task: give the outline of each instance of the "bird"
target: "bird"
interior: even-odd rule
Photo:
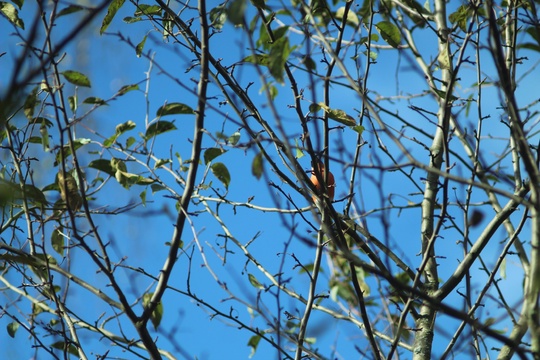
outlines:
[[[323,163],[319,162],[317,166],[320,177],[323,182],[326,181],[327,183],[327,191],[323,191],[321,184],[314,168],[311,169],[311,174],[312,174],[310,179],[312,183],[316,188],[319,195],[320,194],[324,193],[327,195],[331,202],[333,201],[335,192],[335,180],[334,176],[332,172],[328,171],[328,175],[326,178],[325,171],[325,167]],[[313,196],[314,203],[316,202],[317,196]]]

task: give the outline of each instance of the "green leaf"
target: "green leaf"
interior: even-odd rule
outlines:
[[[90,80],[83,74],[79,72],[71,70],[67,70],[62,73],[66,80],[71,83],[77,86],[90,87],[91,87]]]
[[[104,172],[110,176],[114,176],[116,170],[112,168],[111,163],[111,161],[106,159],[98,159],[90,162],[88,166],[91,168]]]
[[[72,344],[66,345],[67,344],[63,341],[58,341],[53,344],[49,345],[53,348],[63,351],[67,350],[68,353],[77,357],[79,356],[79,354],[76,347]]]
[[[19,327],[19,323],[16,322],[12,322],[7,325],[7,329],[8,333],[11,338],[14,338],[17,331]]]
[[[69,106],[71,111],[74,112],[76,112],[77,108],[77,97],[75,96],[69,96],[68,99]]]
[[[528,34],[538,43],[540,43],[540,38],[538,34],[537,28],[534,26],[530,26],[532,27],[529,27],[524,31]]]
[[[152,193],[153,194],[160,191],[165,190],[166,190],[166,187],[163,186],[159,184],[153,184],[151,185]]]
[[[123,5],[125,1],[126,0],[113,0],[109,6],[106,14],[102,23],[102,25],[100,29],[100,35],[102,35],[106,30],[112,21],[118,11]]]
[[[456,11],[449,15],[449,21],[453,24],[457,24],[462,31],[467,31],[467,20],[469,16],[470,12],[470,10],[468,6],[461,5]]]
[[[172,160],[168,159],[160,159],[157,161],[156,162],[154,166],[154,169],[156,169],[170,163],[172,163]]]
[[[254,356],[256,352],[258,345],[261,339],[261,336],[259,335],[255,335],[251,337],[248,342],[248,346],[251,347],[251,352],[249,356],[250,358]]]
[[[105,147],[109,147],[116,141],[119,136],[128,131],[133,129],[137,126],[136,125],[133,121],[129,120],[127,122],[117,125],[115,129],[115,134],[110,137],[104,141],[104,145]]]
[[[225,186],[228,189],[231,179],[230,174],[227,167],[222,163],[218,162],[213,164],[212,163],[211,170],[215,177],[222,182]]]
[[[117,158],[112,157],[110,161],[110,165],[114,172],[118,171],[127,172],[127,167],[124,160]]]
[[[43,147],[44,151],[48,151],[47,152],[50,150],[49,135],[47,127],[43,122],[40,127],[41,143]]]
[[[260,90],[259,93],[261,94],[267,92],[271,99],[274,100],[278,94],[278,91],[276,87],[270,82],[267,82],[262,85]]]
[[[162,10],[160,6],[156,5],[139,4],[138,3],[136,12],[133,14],[136,16],[147,15],[156,16],[160,16],[161,14],[161,10]]]
[[[250,0],[251,4],[260,9],[266,9],[265,0]]]
[[[339,122],[347,126],[356,126],[356,122],[354,118],[351,116],[347,114],[342,110],[338,109],[332,109],[324,104],[325,103],[320,102],[318,105],[327,113],[329,118]]]
[[[401,34],[398,27],[389,21],[382,21],[374,25],[384,40],[390,45],[395,48],[397,48],[401,41]]]
[[[231,1],[228,8],[227,9],[227,16],[230,21],[236,26],[243,25],[245,12],[246,10],[247,5],[246,0],[235,0]]]
[[[139,59],[140,58],[147,38],[147,36],[145,35],[142,40],[136,47],[136,55]]]
[[[155,329],[158,327],[161,321],[163,314],[164,311],[162,302],[160,301],[155,308],[150,317],[150,318]],[[142,300],[143,306],[144,308],[148,308],[153,295],[153,293],[146,293],[145,295],[144,293]]]
[[[128,24],[135,23],[140,21],[143,19],[140,17],[133,17],[129,16],[124,18],[123,17],[123,21]]]
[[[269,55],[269,65],[270,74],[275,78],[278,83],[283,84],[284,80],[284,71],[286,62],[292,50],[289,44],[288,37],[282,37],[274,42],[271,48]]]
[[[107,105],[106,101],[98,97],[88,97],[82,102],[85,104],[94,104],[99,106],[103,105]]]
[[[505,257],[501,262],[500,268],[499,271],[500,275],[502,279],[506,279],[507,277],[507,271],[506,273],[507,265],[507,258]]]
[[[62,233],[62,227],[58,227],[53,230],[51,237],[51,244],[53,248],[59,255],[64,256],[64,237]]]
[[[448,47],[449,46],[444,46],[440,53],[439,52],[437,60],[438,58],[439,67],[442,69],[447,70],[451,69],[452,65],[451,57],[449,56]]]
[[[302,158],[304,155],[304,153],[299,145],[298,140],[299,139],[295,139],[295,147],[296,151],[295,158],[298,159]]]
[[[132,84],[134,85],[128,85],[124,86],[121,88],[120,89],[117,94],[119,95],[117,96],[121,96],[127,93],[127,92],[135,90],[139,90],[139,86],[136,84]]]
[[[368,51],[362,51],[362,55],[363,54],[370,57],[369,58],[373,61],[376,61],[378,57],[378,53],[373,51],[369,51],[369,54]]]
[[[311,113],[315,113],[319,111],[320,109],[321,111],[321,106],[319,104],[313,103],[311,104],[310,104],[309,108],[309,112]]]
[[[253,160],[252,165],[252,173],[258,180],[261,178],[263,171],[263,158],[262,153],[258,153]]]
[[[269,62],[269,56],[266,54],[253,54],[246,57],[242,60],[242,62],[246,62],[256,64],[263,66],[268,66]]]
[[[130,148],[132,144],[133,145],[137,140],[133,137],[129,137],[126,141],[126,148]]]
[[[41,126],[45,126],[49,128],[50,128],[54,125],[51,121],[46,118],[42,117],[36,117],[31,120],[32,125],[33,124],[41,124]]]
[[[70,5],[58,12],[57,17],[57,18],[62,16],[70,14],[83,10],[84,8],[78,5]]]
[[[210,148],[206,150],[205,151],[203,156],[204,158],[204,164],[206,165],[212,161],[212,160],[226,152],[226,151],[220,148]]]
[[[308,72],[312,72],[316,71],[316,64],[315,62],[310,55],[305,55],[302,61],[302,62],[305,66],[308,71]]]
[[[174,32],[174,28],[175,24],[173,16],[167,12],[165,12],[163,18],[162,23],[162,27],[163,37],[164,41],[168,41],[169,36],[173,34]]]
[[[436,88],[432,88],[432,89],[441,99],[445,99],[448,92],[440,90]],[[456,96],[452,95],[450,95],[450,101],[454,101],[459,99]]]
[[[145,207],[146,205],[146,189],[140,193],[139,196],[141,200],[143,206]]]
[[[240,132],[236,132],[227,138],[227,143],[233,145],[233,146],[237,144],[240,139],[241,135]]]
[[[357,133],[361,135],[365,129],[362,125],[356,125],[358,126],[353,126],[352,129],[353,130],[357,132]]]
[[[153,123],[149,125],[144,136],[144,140],[148,141],[151,138],[169,131],[175,130],[177,129],[173,123],[171,122],[165,121],[161,121],[161,120]]]
[[[153,179],[144,177],[140,175],[117,170],[115,173],[115,177],[117,180],[124,188],[129,189],[131,186],[136,185],[144,186],[149,185],[155,182]]]
[[[134,185],[140,185],[144,186],[149,185],[154,183],[156,181],[153,179],[144,177],[140,175],[131,173],[128,172],[126,164],[124,160],[117,158],[112,158],[110,161],[110,166],[114,173],[116,179],[124,188],[128,189]]]
[[[250,282],[252,286],[258,289],[264,289],[264,287],[256,278],[253,274],[249,273],[248,272],[248,277]]]
[[[37,205],[46,205],[47,201],[45,196],[42,190],[31,184],[24,184],[23,186],[22,193],[20,193],[21,198],[22,200],[23,195]]]
[[[221,4],[210,10],[209,17],[211,22],[211,26],[217,30],[221,30],[227,19],[227,16],[225,7]]]
[[[60,164],[62,160],[62,153],[65,159],[67,159],[71,154],[71,148],[69,145],[65,145],[61,148],[63,149],[57,153],[55,163],[54,161],[54,166],[58,166],[58,164]],[[73,146],[76,152],[79,148],[91,142],[91,139],[82,138],[81,139],[77,139],[73,140]]]
[[[289,30],[289,26],[283,26],[273,29],[273,41],[264,25],[260,27],[259,37],[256,43],[257,47],[265,50],[269,50],[272,46],[273,42],[285,36]]]
[[[34,109],[38,102],[37,94],[38,90],[37,86],[32,89],[32,90],[28,96],[26,97],[25,102],[23,106],[23,110],[25,115],[28,119],[32,119],[34,115]]]
[[[350,25],[357,26],[359,25],[359,20],[357,15],[352,11],[348,11],[346,21],[346,23]],[[343,20],[345,13],[345,6],[341,6],[343,7],[338,8],[335,14],[335,18],[339,20]]]
[[[24,5],[24,0],[12,0],[12,2],[16,4],[19,9],[22,9],[23,3]]]
[[[367,0],[362,2],[362,6],[358,10],[358,14],[365,24],[369,23],[372,12],[371,6],[372,2],[373,1],[367,1]]]
[[[194,112],[192,108],[187,105],[180,103],[170,103],[164,105],[157,110],[157,116],[162,116],[174,114],[194,114]]]
[[[11,23],[18,27],[19,27],[24,30],[24,24],[23,20],[19,18],[18,14],[18,10],[11,4],[6,2],[0,2],[0,12],[4,14]]]

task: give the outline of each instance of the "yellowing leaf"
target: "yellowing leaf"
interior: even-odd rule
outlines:
[[[442,69],[447,70],[451,69],[452,66],[451,59],[448,52],[448,47],[444,46],[443,50],[439,53],[438,57],[439,67]]]
[[[253,287],[260,289],[264,289],[264,286],[258,281],[254,275],[249,273],[248,276],[250,282]]]
[[[323,103],[322,102],[318,104],[326,113],[327,113],[329,118],[339,122],[347,126],[355,126],[357,125],[355,119],[351,116],[347,114],[342,110],[338,109],[332,109]]]
[[[360,25],[359,24],[359,19],[357,15],[353,12],[352,11],[348,11],[346,21],[347,23],[356,26]],[[336,19],[341,20],[343,20],[345,13],[345,6],[341,6],[343,7],[338,8],[335,14]]]
[[[164,310],[162,302],[160,301],[157,305],[154,310],[150,316],[150,319],[155,329],[158,327],[162,319],[163,314]],[[150,302],[152,298],[153,294],[154,293],[147,293],[145,294],[144,294],[142,299],[143,307],[147,308],[148,307],[150,306]]]

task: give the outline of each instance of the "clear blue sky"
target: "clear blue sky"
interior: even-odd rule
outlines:
[[[132,5],[126,4],[103,37],[98,34],[101,17],[66,49],[66,57],[61,64],[61,70],[77,70],[89,76],[92,82],[91,89],[78,89],[80,102],[89,95],[108,99],[122,86],[143,81],[150,66],[148,56],[154,57],[149,90],[149,121],[153,120],[157,109],[165,103],[180,102],[196,108],[196,98],[162,72],[159,67],[168,71],[188,88],[195,88],[196,70],[185,75],[184,70],[194,58],[187,50],[164,43],[159,32],[150,30],[147,22],[126,26],[120,19],[131,14]],[[169,290],[164,299],[165,316],[160,326],[164,333],[174,337],[184,351],[177,350],[160,333],[158,345],[181,358],[183,353],[199,359],[247,359],[251,352],[247,344],[251,333],[217,317],[211,319],[212,311],[184,296]],[[249,249],[272,275],[281,271],[293,276],[288,286],[306,296],[309,279],[294,267],[293,254],[304,264],[312,263],[315,250],[291,236],[290,222],[294,220],[298,236],[309,236],[308,228],[298,216],[283,218],[274,214],[221,206],[220,213],[234,235],[244,244],[260,233]],[[96,216],[102,236],[110,241],[118,259],[127,255],[126,264],[157,275],[167,254],[165,242],[170,241],[174,220],[174,202],[161,192],[152,195],[148,189],[148,207],[141,206],[126,216]],[[223,232],[211,216],[203,214],[194,218],[195,234],[187,226],[183,235],[184,242],[193,246],[193,238],[197,238],[209,263],[232,292],[253,304],[255,291],[247,280],[247,273],[253,274],[265,285],[270,284],[251,263],[245,268],[246,260],[236,247],[224,267],[216,254],[222,254]],[[101,141],[114,133],[115,126],[131,119],[138,126],[129,136],[145,131],[146,102],[143,91],[146,84],[140,83],[141,91],[134,91],[94,112],[76,128],[77,136]],[[217,159],[228,165],[232,178],[228,197],[240,203],[255,195],[253,203],[264,207],[287,206],[283,196],[267,186],[268,181],[284,184],[269,170],[260,181],[253,180],[250,167],[255,151],[231,150]],[[245,306],[233,301],[221,301],[228,296],[203,265],[203,258],[196,247],[190,269],[186,255],[181,256],[174,270],[171,286],[186,289],[187,272],[191,270],[191,288],[194,294],[214,305],[221,311],[234,314],[247,324],[256,323],[262,330],[266,324],[260,319],[250,320]],[[367,219],[370,231],[388,244],[413,267],[419,266],[420,208],[400,213],[393,211],[388,213],[392,221],[386,230],[376,215]],[[356,192],[357,200],[368,210],[382,206],[381,201],[390,199],[398,205],[421,201],[421,195],[411,195],[417,190],[397,172],[387,172],[382,179],[368,176],[379,176],[378,169],[367,170]],[[340,351],[331,356],[340,359],[358,358],[355,346],[367,350],[367,344],[362,331],[349,324],[340,324],[329,316],[314,312],[311,327],[321,353],[329,356],[334,346]],[[408,94],[427,90],[422,77],[402,67],[396,84],[396,53],[381,51],[371,70],[369,88],[383,95]],[[156,156],[164,158],[177,151],[186,161],[191,147],[193,116],[174,115],[166,119],[174,120],[178,130],[158,137],[155,149]],[[212,50],[227,66],[250,54],[245,35],[228,25],[210,42]],[[139,201],[140,187],[134,187],[128,192],[112,179],[90,207],[119,206]],[[440,260],[440,279],[446,280],[462,256],[457,234],[448,234],[437,243],[438,251],[446,257]],[[485,149],[494,152],[483,156],[496,158],[505,142],[495,138],[506,133],[497,118],[499,101],[491,91],[485,91],[493,99],[483,104],[494,117],[485,124],[493,138]],[[73,286],[73,293],[68,301],[75,312],[82,311],[87,321],[111,310]],[[27,337],[20,329],[14,341],[2,330],[0,340],[7,358],[26,359],[33,355]],[[280,94],[275,104],[279,110],[280,119],[290,134],[301,134],[294,111],[287,106],[291,101],[289,86],[277,86]],[[238,130],[239,126],[222,115],[229,114],[236,121],[231,109],[225,106],[208,113],[205,126],[211,134],[221,131],[229,135]],[[153,284],[147,279],[119,268],[118,275],[133,300]],[[106,292],[106,282],[84,255],[74,250],[73,270],[91,282],[102,283]],[[332,96],[332,105],[353,115],[360,106],[359,99],[343,88],[336,86]],[[0,43],[7,45],[7,55],[0,59],[0,66],[7,70],[0,73],[0,90],[5,86],[16,42],[8,31],[0,30]],[[255,81],[249,93],[262,104],[266,100],[259,94],[260,83],[252,65],[242,65],[234,69],[243,85]],[[437,337],[434,353],[442,352],[456,323],[443,316],[438,321],[442,335]],[[349,170],[334,162],[332,168],[337,180],[336,199],[346,195]],[[361,164],[370,164],[379,154],[373,132],[367,126],[365,138],[372,145],[364,147]],[[355,132],[332,132],[331,146],[343,145],[352,154],[355,141]],[[116,35],[119,31],[136,45],[148,33],[143,57],[137,58],[134,50]],[[304,306],[283,295],[279,306],[293,314],[300,316]],[[262,341],[254,359],[276,358],[274,350]],[[274,317],[278,305],[271,295],[263,293],[264,304]],[[476,79],[470,78],[475,70],[464,69],[463,96]],[[410,103],[436,111],[434,100],[418,98]],[[539,75],[533,74],[520,81],[520,87],[533,89]],[[427,151],[408,141],[412,153],[427,162]],[[60,35],[77,14],[59,20],[55,33]],[[521,281],[518,261],[507,265],[508,278],[514,275]],[[403,117],[418,117],[401,101],[396,106]],[[21,13],[29,28],[33,3],[25,4]],[[493,265],[502,245],[494,244],[486,253]],[[96,354],[103,353],[109,344],[102,340],[92,349]],[[284,185],[285,192],[290,193],[301,207],[308,203]],[[328,274],[324,272],[317,291],[325,294]],[[218,97],[212,104],[225,100],[215,87],[211,87],[209,95]],[[137,337],[130,324],[122,323],[122,330],[129,336]],[[45,184],[52,182],[54,172],[44,172],[40,180]],[[537,94],[524,90],[522,100],[525,105]],[[481,287],[484,277],[480,273],[473,275],[473,284]],[[207,178],[223,193],[223,186],[209,173]],[[499,283],[503,290],[511,290],[514,284],[511,280]],[[433,129],[432,125],[419,116],[418,126]],[[43,169],[50,169],[52,158],[42,158]],[[374,292],[378,285],[371,276],[366,280]],[[0,317],[0,329],[5,328],[10,319]],[[215,146],[214,140],[207,136],[204,147]],[[162,216],[149,215],[151,211],[163,212],[164,207],[169,211]],[[81,160],[88,162],[96,155],[86,156],[81,151]],[[458,295],[449,298],[450,303],[462,303]],[[309,170],[309,159],[305,157],[299,161]],[[2,29],[9,27],[6,19],[0,19]],[[100,151],[97,145],[87,145],[86,149]],[[269,111],[265,115],[272,124],[275,120]],[[246,133],[242,131],[241,143],[249,140]],[[79,115],[90,108],[86,105],[81,105]],[[389,118],[390,125],[400,128],[400,124]],[[413,176],[418,179],[424,176],[418,169]],[[120,154],[106,151],[103,158]],[[343,203],[335,203],[336,210],[342,211]],[[494,240],[505,240],[501,233]],[[391,165],[384,157],[382,165]],[[396,149],[387,139],[389,149]],[[434,52],[426,45],[425,52]],[[410,195],[406,198],[391,194]],[[486,72],[492,65],[486,62]],[[65,90],[73,91],[68,83]],[[322,92],[317,89],[320,102]],[[179,185],[171,184],[179,192]]]

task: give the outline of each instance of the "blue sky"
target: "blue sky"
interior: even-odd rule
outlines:
[[[127,26],[121,22],[122,17],[132,15],[131,5],[126,4],[104,35],[99,37],[99,20],[68,47],[60,68],[81,71],[93,81],[90,89],[76,89],[80,102],[89,95],[107,99],[124,85],[138,83],[141,90],[131,92],[90,114],[76,129],[76,136],[101,141],[113,134],[117,124],[132,120],[137,124],[136,130],[120,138],[120,142],[145,130],[145,121],[152,121],[158,108],[166,103],[179,102],[196,107],[196,97],[188,89],[195,89],[196,70],[186,74],[184,70],[194,58],[187,50],[163,42],[161,35],[143,22]],[[254,275],[264,285],[271,284],[253,264],[247,264],[239,249],[227,244],[234,252],[223,266],[223,231],[210,215],[202,214],[193,218],[194,232],[188,225],[182,236],[188,252],[179,257],[170,286],[185,290],[188,272],[193,293],[227,314],[232,313],[245,323],[265,327],[259,316],[253,319],[241,303],[232,300],[207,270],[214,270],[232,293],[253,304],[256,292],[247,279],[248,273]],[[314,249],[298,239],[314,236],[300,217],[281,217],[271,212],[254,212],[240,207],[220,206],[220,214],[238,240],[244,244],[255,238],[248,249],[272,275],[284,270],[290,278],[289,286],[306,297],[309,278],[294,266],[293,253],[303,265],[313,262]],[[164,297],[165,316],[160,326],[160,346],[181,358],[183,353],[197,359],[248,358],[251,351],[247,343],[252,334],[219,317],[212,317],[212,311],[190,299],[171,290]],[[147,205],[124,215],[96,216],[102,236],[110,241],[112,252],[118,260],[126,256],[125,264],[157,275],[167,254],[174,221],[174,201],[163,196],[164,192],[152,193],[148,190]],[[381,172],[372,164],[391,165],[377,147],[375,133],[366,125],[365,139],[370,143],[363,148],[361,163],[366,168],[355,189],[355,201],[361,212],[388,205],[389,198],[398,205],[422,201],[414,186],[398,172]],[[308,202],[285,185],[268,168],[261,180],[254,180],[250,168],[255,152],[250,149],[231,149],[219,158],[230,169],[232,180],[227,196],[235,201],[242,202],[255,195],[253,203],[263,207],[290,206],[282,195],[267,184],[272,181],[293,197],[299,206],[307,206]],[[370,231],[414,267],[420,264],[420,208],[400,212],[393,210],[383,213],[391,219],[390,224],[382,223],[379,212],[366,218]],[[322,354],[340,359],[358,358],[354,345],[368,351],[362,331],[352,324],[344,324],[327,315],[315,312],[312,319],[312,333]],[[385,96],[418,93],[428,89],[421,76],[407,69],[404,57],[396,76],[396,52],[382,50],[370,71],[369,86],[372,92]],[[165,120],[175,121],[176,131],[158,136],[155,150],[158,159],[178,152],[185,161],[190,156],[193,116],[175,115]],[[245,33],[228,25],[210,41],[212,49],[228,66],[250,54]],[[498,136],[506,136],[506,128],[499,123],[500,104],[495,92],[487,88],[485,94],[484,111],[493,115],[485,124],[488,135],[485,157],[495,159],[508,144]],[[112,179],[91,202],[91,208],[112,208],[138,202],[142,187],[134,187],[128,192]],[[230,107],[215,105],[224,99],[214,86],[208,94],[217,98],[210,103],[220,111],[209,111],[205,126],[211,135],[221,131],[229,136],[240,128]],[[446,280],[462,257],[458,234],[449,231],[437,242],[437,251],[445,257],[440,259],[439,278]],[[287,107],[292,102],[288,84],[278,87],[279,95],[274,104],[279,110],[279,120],[290,136],[298,138],[301,131],[293,109]],[[87,320],[94,319],[103,313],[111,314],[111,309],[87,295],[84,290],[73,288],[67,303],[76,311],[81,310]],[[406,106],[413,105],[436,111],[435,101],[429,96],[393,104],[383,103],[404,117],[418,117],[417,126],[434,131],[432,124]],[[106,282],[81,250],[73,249],[72,270],[92,283],[100,283],[107,292]],[[274,289],[260,294],[262,303],[274,317],[278,306],[299,317],[303,311],[303,304],[281,295],[277,304]],[[14,342],[4,331],[0,331],[0,343],[17,344],[3,350],[8,358],[30,359],[33,352],[23,331],[19,330]],[[148,278],[119,267],[118,274],[132,301],[153,284]],[[354,116],[361,105],[360,100],[347,89],[335,85],[330,104]],[[264,95],[258,93],[262,84],[252,65],[236,66],[235,72],[244,86],[254,80],[249,94],[261,104],[265,103]],[[334,160],[330,166],[337,179],[336,199],[345,196],[351,170]],[[331,146],[342,146],[350,153],[354,152],[355,132],[348,130],[331,132]],[[533,90],[539,76],[535,72],[520,81],[520,101],[527,105],[537,95]],[[508,280],[500,283],[502,290],[512,290],[521,275],[519,262],[515,260],[507,263]],[[0,42],[7,44],[8,54],[0,59],[0,65],[9,69],[15,45],[14,36],[0,30]],[[53,157],[37,150],[44,171],[38,179],[45,185],[53,181],[54,172],[49,172]],[[485,252],[489,265],[495,263],[505,237],[499,232]],[[148,35],[142,58],[135,57],[135,50],[117,36],[119,31],[135,45]],[[262,341],[253,359],[276,358],[275,351]],[[463,97],[474,82],[474,69],[463,69]],[[86,164],[97,156],[89,151],[100,151],[98,144],[89,144],[79,155]],[[427,161],[427,151],[412,141],[404,141],[414,155]],[[103,353],[109,344],[83,335],[92,345],[94,353]],[[442,331],[434,346],[435,354],[442,352],[449,339]],[[77,14],[59,20],[55,33],[60,36]],[[442,316],[437,323],[451,335],[456,322]],[[143,82],[150,67],[149,58],[154,59],[149,85],[148,112],[144,89],[147,84]],[[486,276],[476,269],[472,280],[476,289],[481,286]],[[318,292],[326,293],[329,274],[327,269],[319,283]],[[211,173],[206,177],[222,195],[225,189]],[[27,3],[20,12],[29,25],[32,3]],[[122,329],[128,336],[137,337],[132,326],[122,322]],[[371,275],[365,279],[375,294],[379,285]],[[433,39],[428,35],[423,40],[426,54],[436,51],[428,45]],[[474,116],[460,115],[465,127],[473,124]],[[278,120],[263,106],[265,116],[274,125]],[[492,73],[492,62],[485,56],[485,73]],[[0,90],[6,86],[7,71],[0,75]],[[217,146],[212,137],[206,137],[203,147]],[[402,125],[391,117],[385,117],[389,124],[399,129]],[[460,296],[452,294],[448,303],[461,304]],[[299,160],[307,171],[310,166],[308,156]],[[160,66],[180,81],[181,86],[161,71]],[[457,223],[462,223],[459,209],[452,208]],[[103,151],[103,157],[119,156],[119,152]],[[166,336],[171,336],[183,349],[177,350]],[[410,129],[403,129],[404,136],[419,136]],[[381,136],[391,151],[396,149],[389,139]],[[88,111],[89,105],[80,105],[78,115]],[[413,174],[416,181],[425,175],[417,169]],[[509,297],[511,305],[518,307],[520,299]],[[241,144],[249,140],[245,131],[241,131]],[[0,328],[4,328],[9,319],[4,317],[0,319]],[[192,247],[196,247],[190,267],[188,260]],[[335,208],[340,213],[345,203],[335,203]],[[531,63],[536,61],[535,54],[526,53]],[[465,195],[461,186],[455,193],[461,198]],[[370,309],[371,316],[379,316],[379,309]],[[66,84],[66,93],[76,91],[70,84]],[[472,240],[482,229],[480,225],[471,235]],[[500,314],[494,309],[485,309],[496,317]],[[326,301],[326,307],[337,308],[336,304]],[[1,18],[0,22],[4,28],[9,23]],[[216,197],[211,190],[203,195]],[[319,102],[322,92],[316,88]],[[295,227],[295,235],[291,236],[291,227]],[[484,199],[483,192],[475,201]],[[179,165],[173,155],[174,167]],[[310,102],[304,102],[306,112]],[[51,199],[59,196],[50,192]],[[343,155],[344,162],[352,160]],[[164,171],[157,173],[167,177]]]

